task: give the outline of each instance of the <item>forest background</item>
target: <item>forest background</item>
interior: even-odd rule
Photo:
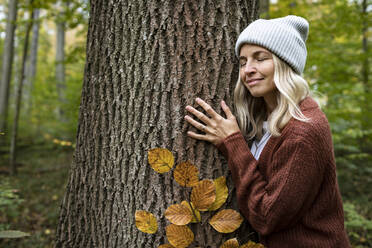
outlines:
[[[4,76],[4,63],[10,63],[12,70],[10,79],[7,118],[0,130],[0,230],[21,230],[32,235],[21,239],[0,239],[0,247],[42,247],[53,247],[54,235],[58,220],[58,211],[65,188],[75,142],[86,52],[85,48],[89,15],[89,2],[85,0],[59,1],[55,0],[33,1],[19,0],[14,38],[13,61],[6,61],[6,29],[9,1],[0,0],[0,56],[1,80]],[[261,18],[273,18],[289,14],[304,16],[310,23],[310,31],[307,45],[309,53],[304,76],[308,81],[329,120],[331,126],[337,163],[338,177],[344,203],[346,229],[354,247],[372,247],[372,159],[372,88],[370,64],[371,50],[371,23],[372,1],[364,0],[287,0],[267,1],[261,0]],[[23,56],[27,39],[28,43],[27,56]],[[21,81],[23,85],[22,94],[18,95]]]

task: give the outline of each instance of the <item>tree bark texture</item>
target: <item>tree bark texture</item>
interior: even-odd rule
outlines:
[[[186,104],[195,105],[194,99],[200,96],[220,112],[219,102],[223,99],[232,107],[232,92],[238,76],[238,61],[234,53],[235,42],[240,32],[258,16],[258,1],[222,0],[218,1],[206,0],[193,1],[179,0],[157,1],[92,0],[87,45],[87,54],[76,147],[66,192],[61,208],[55,247],[155,247],[166,242],[165,227],[168,223],[163,216],[165,209],[172,204],[183,201],[182,188],[173,180],[172,173],[158,174],[148,165],[147,153],[150,148],[165,147],[172,151],[177,163],[188,160],[197,166],[203,179],[214,179],[220,176],[227,176],[230,196],[225,208],[237,208],[233,187],[226,162],[213,145],[188,138],[185,132],[191,128],[184,120]],[[252,238],[251,231],[245,223],[236,234],[223,235],[216,232],[209,224],[191,224],[196,240],[191,246],[218,247],[226,239],[239,235],[242,241]],[[139,232],[135,225],[134,215],[136,210],[148,210],[158,217],[160,227],[157,233],[152,235]],[[208,214],[203,217],[204,222]]]
[[[11,78],[12,66],[13,62],[14,40],[14,34],[16,26],[17,11],[17,7],[18,1],[16,0],[10,0],[8,7],[8,14],[6,28],[6,34],[3,49],[2,66],[0,86],[0,131],[5,131],[7,119],[9,102],[9,91]]]

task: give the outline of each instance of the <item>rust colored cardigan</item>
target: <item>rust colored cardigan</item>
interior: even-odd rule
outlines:
[[[271,136],[260,156],[258,162],[253,156],[244,138],[240,132],[232,134],[216,147],[227,157],[229,166],[236,189],[239,208],[243,214],[253,227],[260,235],[260,242],[269,248],[346,248],[351,247],[344,229],[344,219],[342,203],[336,176],[336,169],[330,129],[327,119],[314,100],[309,97],[300,102],[300,107],[304,115],[312,120],[308,122],[302,122],[292,118],[282,131],[279,137]]]

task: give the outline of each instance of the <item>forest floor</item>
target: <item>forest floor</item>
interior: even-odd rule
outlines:
[[[18,230],[29,233],[29,237],[17,239],[0,239],[0,247],[15,248],[31,248],[48,248],[54,246],[54,240],[58,218],[60,204],[65,190],[68,177],[68,170],[71,163],[73,150],[69,148],[52,145],[47,145],[43,144],[20,148],[17,153],[18,174],[15,176],[9,176],[8,160],[4,152],[0,153],[0,187],[5,188],[10,188],[14,194],[9,199],[8,204],[4,203],[0,196],[0,230]]]
[[[18,174],[15,176],[9,176],[7,149],[0,146],[0,230],[18,230],[29,233],[29,237],[17,239],[0,239],[0,248],[49,248],[54,247],[54,241],[58,219],[59,209],[65,190],[68,178],[68,171],[71,164],[73,151],[72,147],[65,147],[54,144],[44,144],[28,146],[22,146],[18,150],[17,154]],[[344,192],[343,196],[345,213],[345,223],[353,248],[363,248],[372,247],[372,205],[370,201],[371,197],[370,190],[366,190],[369,192],[363,194],[349,193]]]

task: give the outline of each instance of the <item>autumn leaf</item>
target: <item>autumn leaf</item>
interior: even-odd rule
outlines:
[[[197,223],[201,221],[201,215],[199,211],[195,208],[192,202],[188,203],[187,201],[182,201],[181,204],[185,206],[189,209],[193,216],[192,221],[191,219],[191,223]],[[190,204],[193,208],[193,210],[191,209]],[[194,214],[196,215],[197,219],[195,218]]]
[[[249,243],[244,244],[241,246],[239,247],[242,248],[265,248],[264,245],[256,243],[252,241],[247,242]]]
[[[189,246],[193,241],[194,239],[194,235],[190,228],[186,226],[180,226],[172,224],[166,227],[166,234],[167,238],[171,245],[178,248],[185,248]]]
[[[175,247],[170,244],[163,244],[157,247],[160,248],[173,248]]]
[[[212,205],[216,198],[215,186],[212,180],[202,180],[194,187],[193,187],[191,195],[191,200],[196,209],[200,211],[207,211],[210,206]]]
[[[196,166],[191,163],[188,161],[184,162],[183,162],[176,166],[176,167],[173,173],[174,178],[177,183],[184,187],[191,187],[197,184],[199,180],[198,177],[199,172]]]
[[[220,211],[215,215],[211,218],[209,222],[215,230],[221,233],[230,233],[234,231],[239,228],[243,220],[242,216],[236,211],[231,209],[225,209]]]
[[[218,209],[225,203],[228,196],[228,189],[226,183],[226,178],[222,176],[214,180],[214,182],[216,190],[216,199],[213,204],[209,208],[210,211],[213,211]]]
[[[155,171],[159,173],[163,173],[167,172],[172,169],[172,168],[174,164],[174,158],[172,154],[168,149],[162,148],[155,148],[148,151],[148,161],[150,165]]]
[[[175,204],[168,207],[165,212],[165,216],[172,224],[179,225],[185,225],[191,222],[193,215],[190,208],[181,204]]]
[[[239,248],[239,244],[237,239],[235,237],[234,239],[230,239],[223,243],[220,247],[221,248]]]
[[[151,213],[143,210],[137,210],[135,214],[136,227],[141,231],[147,233],[152,234],[157,232],[158,226],[156,217]]]

